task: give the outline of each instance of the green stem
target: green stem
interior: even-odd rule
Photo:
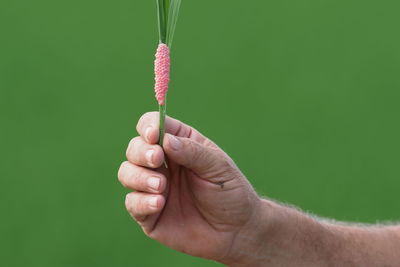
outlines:
[[[159,39],[161,43],[166,43],[167,35],[167,29],[168,15],[169,1],[163,0],[157,0],[158,19],[159,33]]]
[[[163,146],[163,142],[165,131],[165,126],[166,108],[166,98],[165,101],[164,105],[159,105],[159,114],[160,118],[159,133],[159,142],[160,146]]]

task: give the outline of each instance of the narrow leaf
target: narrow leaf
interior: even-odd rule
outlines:
[[[170,47],[171,48],[174,35],[177,22],[179,13],[180,6],[181,4],[181,0],[169,0],[171,1],[170,4],[168,16],[167,27],[167,36],[166,40],[168,47]]]

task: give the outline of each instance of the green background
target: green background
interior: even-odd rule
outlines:
[[[195,1],[183,0],[173,48],[173,73],[168,103],[169,114],[194,126],[217,143],[230,154],[260,194],[296,205],[317,215],[348,221],[374,222],[399,219],[400,151],[399,101],[400,75],[399,1],[343,0],[293,0],[249,1],[217,0]],[[156,11],[155,1],[143,0],[75,0],[65,1],[43,0],[0,0],[0,116],[1,120],[0,217],[0,266],[66,266],[217,266],[214,262],[193,258],[171,250],[145,237],[124,209],[124,197],[127,192],[117,181],[117,170],[124,157],[126,145],[135,134],[135,124],[142,113],[157,109],[153,91],[153,60],[157,44]]]

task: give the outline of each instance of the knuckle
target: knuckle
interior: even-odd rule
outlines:
[[[132,147],[132,148],[140,141],[140,137],[138,136],[135,137],[130,140],[132,141],[130,141],[128,146]]]
[[[139,132],[142,125],[145,120],[145,119],[148,115],[148,112],[147,112],[142,115],[141,116],[138,121],[136,126],[136,130]]]
[[[126,209],[130,212],[132,211],[132,194],[134,193],[130,193],[126,195],[125,200],[125,205]]]
[[[126,157],[129,158],[131,157],[134,149],[136,149],[137,143],[138,143],[140,138],[138,136],[133,138],[132,138],[128,145],[126,152]]]
[[[135,177],[134,181],[138,188],[139,189],[143,190],[147,188],[148,187],[146,183],[147,180],[145,179],[146,175],[144,170],[140,170],[142,171],[138,171],[137,175],[135,175]]]
[[[138,215],[142,215],[145,211],[147,208],[146,198],[144,197],[138,197],[134,203],[133,210],[134,208],[134,213]]]
[[[127,167],[129,163],[127,161],[123,161],[125,162],[121,163],[120,167],[118,171],[118,179],[121,183],[123,182],[126,170],[126,166]]]
[[[222,168],[225,169],[231,169],[233,167],[233,163],[231,159],[225,156],[221,155],[221,159],[220,163]],[[218,157],[220,157],[219,154]]]
[[[142,213],[143,207],[143,197],[141,197],[135,192],[128,194],[128,203],[126,203],[126,207],[129,212],[134,215],[137,215]]]
[[[156,114],[158,112],[153,111],[151,112],[147,112],[142,115],[139,119],[137,124],[136,129],[139,133],[140,129],[141,128],[142,128],[144,123],[150,118]]]

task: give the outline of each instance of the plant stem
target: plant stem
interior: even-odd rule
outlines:
[[[159,144],[162,148],[163,146],[163,141],[165,133],[165,126],[166,108],[166,100],[165,98],[164,105],[159,105],[159,114],[160,118],[159,133]],[[169,169],[168,168],[168,166],[166,158],[165,157],[164,164],[165,168]]]
[[[159,33],[159,38],[161,43],[166,43],[167,33],[167,24],[168,16],[167,12],[166,12],[169,6],[167,6],[168,2],[167,4],[165,0],[157,0],[158,19]]]
[[[159,114],[160,118],[159,133],[159,143],[161,147],[163,146],[163,142],[165,131],[165,126],[166,108],[166,98],[165,101],[164,105],[159,105]]]

